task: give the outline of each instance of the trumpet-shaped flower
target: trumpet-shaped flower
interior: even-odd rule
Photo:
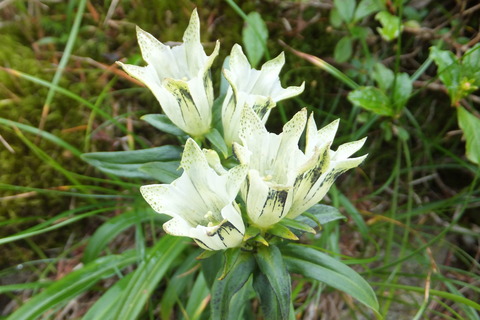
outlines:
[[[247,214],[254,224],[264,229],[278,222],[285,217],[294,218],[302,213],[321,200],[339,175],[344,172],[359,165],[367,155],[355,158],[348,158],[363,146],[365,139],[341,145],[336,151],[329,149],[332,143],[338,127],[338,120],[328,125],[321,130],[317,130],[313,116],[310,116],[307,127],[305,153],[299,149],[298,143],[307,122],[307,113],[306,109],[301,110],[285,125],[281,134],[277,135],[267,131],[259,117],[249,108],[245,106],[242,119],[240,135],[243,145],[234,143],[233,148],[234,152],[240,163],[249,165],[249,170],[246,181],[242,187],[241,193],[246,205]]]
[[[200,41],[200,24],[198,15],[195,9],[183,37],[183,44],[172,48],[155,39],[152,35],[137,27],[137,36],[143,58],[149,65],[142,67],[119,63],[128,74],[144,83],[154,94],[161,105],[165,113],[175,125],[192,136],[202,136],[210,130],[212,121],[213,91],[210,68],[219,50],[219,42],[217,41],[214,51],[210,56],[206,55]]]
[[[238,205],[234,201],[245,178],[248,169],[246,165],[239,165],[222,174],[218,174],[214,169],[210,167],[206,155],[192,139],[187,139],[180,166],[185,170],[181,176],[170,184],[143,185],[140,190],[147,203],[157,212],[169,215],[173,218],[163,225],[165,231],[171,235],[191,237],[203,248],[209,250],[219,250],[239,246],[242,242],[245,228]]]
[[[234,142],[239,142],[240,119],[242,115],[244,105],[247,105],[254,110],[261,120],[265,123],[270,113],[271,109],[275,106],[277,102],[297,95],[303,92],[304,88],[304,82],[301,86],[295,87],[282,88],[279,77],[279,74],[285,62],[284,52],[275,58],[265,63],[260,70],[252,69],[240,46],[237,43],[232,49],[229,62],[229,69],[224,69],[223,73],[230,85],[225,98],[222,108],[222,121],[224,129],[224,135],[227,145],[231,145]]]

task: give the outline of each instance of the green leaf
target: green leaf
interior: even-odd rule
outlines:
[[[262,58],[264,54],[266,49],[266,45],[268,37],[268,30],[266,25],[261,16],[258,12],[252,12],[247,16],[246,25],[243,29],[242,34],[242,39],[246,52],[246,54],[252,66],[252,67],[256,67]]]
[[[368,238],[369,230],[362,216],[355,206],[352,203],[344,194],[340,194],[339,196],[339,200],[341,205],[356,224],[361,235],[362,235],[363,239],[367,239]]]
[[[353,26],[350,28],[350,32],[353,39],[360,39],[365,42],[368,36],[371,31],[370,29],[365,27],[359,26]]]
[[[387,11],[382,11],[376,14],[375,19],[381,23],[382,27],[376,29],[385,40],[390,41],[396,39],[400,34],[403,28],[401,24],[401,20],[398,17],[391,14]]]
[[[284,239],[291,240],[298,240],[298,237],[287,227],[281,224],[277,223],[268,229],[268,233]]]
[[[227,320],[235,320],[254,319],[252,307],[251,309],[250,304],[250,300],[254,293],[252,289],[251,280],[251,276],[249,279],[239,291],[234,294],[230,302],[229,314]],[[244,314],[248,312],[251,314]]]
[[[116,301],[121,294],[126,288],[134,273],[130,273],[118,281],[103,294],[94,304],[82,318],[82,320],[107,320],[112,319],[112,315],[111,310],[112,306],[115,305]]]
[[[342,18],[339,13],[338,9],[335,7],[334,6],[330,12],[330,24],[335,28],[340,28],[342,25]]]
[[[340,212],[336,207],[321,204],[317,204],[310,208],[307,212],[299,216],[295,219],[301,223],[305,223],[311,227],[321,226],[330,222],[342,219],[347,219]]]
[[[268,247],[264,246],[259,247],[255,256],[256,261],[261,273],[268,279],[268,283],[272,289],[276,297],[278,304],[278,311],[281,316],[281,319],[288,319],[290,310],[291,284],[290,276],[283,260],[282,254],[276,246],[272,245]],[[264,316],[268,319],[273,319],[267,314]],[[253,287],[256,287],[255,283]]]
[[[180,147],[167,145],[165,146],[139,150],[130,151],[108,152],[103,152],[87,153],[82,155],[83,160],[102,171],[111,174],[122,177],[134,178],[153,179],[150,175],[140,170],[140,167],[147,163],[154,162],[174,161],[180,159],[181,151]]]
[[[261,231],[259,228],[252,226],[248,226],[245,232],[244,236],[243,241],[246,241],[245,242],[253,238],[254,238],[259,235]]]
[[[451,100],[451,105],[456,105],[462,97],[460,85],[462,76],[462,68],[458,60],[452,52],[444,50],[441,50],[436,47],[430,47],[430,57],[436,64],[438,69],[437,73],[439,78],[446,87]]]
[[[308,278],[314,279],[323,282],[332,287],[342,291],[350,295],[377,313],[379,306],[375,293],[368,283],[355,271],[341,262],[313,248],[301,245],[291,244],[282,249],[289,272],[301,274]]]
[[[37,136],[50,141],[59,146],[71,152],[74,156],[80,157],[82,153],[77,149],[63,140],[54,135],[47,132],[31,126],[0,117],[0,124],[3,125],[8,126],[12,128],[17,128],[23,131],[31,133]]]
[[[255,262],[251,253],[247,252],[241,252],[233,267],[223,280],[218,280],[214,281],[211,292],[211,314],[212,312],[211,320],[217,320],[226,319],[229,314],[230,303],[233,295],[243,287],[250,277],[255,267]]]
[[[352,22],[356,6],[356,1],[354,0],[334,0],[334,5],[337,10],[339,15],[344,22],[348,24],[348,23]]]
[[[22,239],[29,238],[33,236],[45,233],[57,229],[61,228],[69,224],[74,223],[82,219],[90,217],[97,214],[112,210],[115,208],[115,203],[111,202],[112,203],[103,203],[106,204],[112,205],[112,207],[105,207],[100,209],[88,211],[80,214],[77,214],[83,211],[88,209],[97,208],[99,205],[94,205],[86,206],[68,210],[50,219],[32,227],[12,235],[0,238],[0,245]]]
[[[147,174],[152,178],[167,184],[180,177],[183,171],[180,167],[180,161],[166,161],[164,162],[150,162],[139,166],[138,170]]]
[[[389,99],[385,93],[381,90],[374,87],[368,86],[366,87],[361,87],[349,93],[348,98],[353,104],[360,106],[365,109],[373,112],[379,115],[390,116],[394,116],[394,111],[391,106]]]
[[[477,43],[476,45],[467,51],[465,53],[462,58],[462,63],[464,67],[475,72],[480,72],[480,43]]]
[[[141,212],[136,211],[129,211],[110,219],[101,225],[89,239],[82,258],[83,263],[87,264],[95,260],[111,241],[115,239],[118,235],[126,229],[138,223],[154,219],[163,222],[167,219],[163,216],[150,211]]]
[[[176,270],[174,274],[170,278],[168,284],[162,294],[160,305],[160,319],[171,319],[171,316],[174,311],[174,305],[178,302],[183,303],[182,299],[180,298],[180,294],[185,291],[189,289],[187,285],[192,282],[195,275],[195,273],[191,271],[198,265],[198,261],[196,259],[199,250],[196,250],[183,260],[181,264]]]
[[[396,110],[396,114],[400,113],[408,101],[410,97],[413,88],[412,83],[408,74],[404,73],[398,74],[394,83],[395,87],[393,89],[393,100]]]
[[[225,157],[223,158],[227,158],[228,154],[228,148],[222,136],[217,129],[213,128],[204,136],[210,141],[217,151],[218,151]]]
[[[240,254],[240,248],[231,248],[224,251],[224,266],[221,274],[218,280],[221,280],[225,278],[232,269]]]
[[[137,254],[131,250],[120,255],[112,255],[100,258],[86,265],[79,269],[74,271],[57,281],[40,293],[33,297],[24,304],[7,319],[14,320],[16,319],[33,320],[39,317],[45,312],[53,308],[59,304],[71,301],[73,298],[86,291],[100,280],[113,275],[117,271],[125,267],[134,263],[137,259]]]
[[[334,58],[338,63],[342,63],[348,61],[352,55],[352,39],[348,36],[343,36],[337,43],[334,50]]]
[[[187,303],[185,311],[186,311],[186,318],[191,320],[195,320],[199,319],[205,309],[207,305],[205,301],[209,294],[209,290],[204,277],[203,273],[198,273],[197,278],[193,286],[190,291],[190,296]]]
[[[224,258],[220,251],[212,251],[215,253],[209,257],[205,259],[200,260],[201,264],[201,268],[206,280],[209,287],[212,288],[218,277],[221,272],[222,267],[224,262]]]
[[[383,8],[380,1],[376,0],[361,0],[359,3],[354,15],[354,21],[358,21],[377,11],[382,10]]]
[[[466,155],[469,160],[478,165],[480,165],[480,119],[469,112],[462,107],[457,107],[458,122],[459,126],[463,131],[466,142]]]
[[[11,292],[23,290],[36,290],[44,288],[50,286],[53,282],[54,281],[49,281],[41,280],[37,282],[22,283],[3,285],[0,286],[0,294],[3,294],[7,292]]]
[[[263,313],[265,319],[288,319],[283,317],[282,316],[280,310],[279,303],[275,293],[267,278],[265,274],[261,273],[255,273],[253,280],[253,285],[258,297],[260,301],[260,306]]]
[[[168,133],[177,136],[184,136],[187,134],[184,132],[171,122],[171,121],[166,115],[162,114],[148,114],[143,116],[142,115],[141,119],[147,122],[156,128],[166,133]]]
[[[387,92],[391,87],[393,83],[394,79],[395,76],[393,71],[385,66],[381,63],[376,63],[374,66],[373,74],[373,78],[377,84],[378,87],[385,92]]]
[[[148,253],[145,260],[140,263],[124,291],[117,299],[116,303],[113,308],[112,313],[115,319],[137,319],[139,315],[143,310],[151,294],[156,288],[166,272],[170,269],[174,261],[186,247],[188,243],[183,237],[177,237],[164,235],[151,249]]]
[[[300,221],[287,218],[283,218],[279,223],[282,225],[291,229],[297,230],[302,232],[306,232],[314,234],[316,233],[315,229],[314,229],[308,224]]]

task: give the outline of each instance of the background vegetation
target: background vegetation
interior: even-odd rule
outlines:
[[[339,207],[349,221],[331,222],[316,236],[302,238],[302,242],[315,245],[358,270],[376,290],[385,319],[479,319],[480,193],[478,189],[480,125],[479,113],[480,51],[475,46],[480,38],[480,5],[475,0],[335,1],[237,1],[133,1],[28,1],[2,0],[0,8],[0,317],[12,319],[96,319],[108,314],[144,319],[207,319],[211,275],[199,273],[198,249],[186,239],[166,237],[160,227],[166,218],[150,211],[137,190],[147,179],[118,177],[114,168],[106,175],[81,159],[83,152],[135,150],[178,143],[173,136],[161,132],[139,119],[145,113],[160,113],[160,106],[151,93],[120,70],[114,62],[143,63],[135,39],[135,24],[164,41],[180,41],[192,10],[197,6],[202,24],[202,37],[208,55],[217,39],[221,41],[221,53],[214,66],[214,79],[220,79],[221,64],[235,42],[247,46],[250,60],[258,65],[285,50],[287,62],[281,76],[285,87],[307,81],[303,95],[281,103],[270,119],[270,129],[276,131],[302,106],[315,113],[319,126],[341,118],[338,144],[368,135],[366,147],[369,156],[363,166],[341,177],[324,202]],[[345,294],[308,279],[293,276],[293,295],[297,319],[368,319],[373,316]],[[246,23],[269,32],[265,42],[249,39]],[[255,300],[235,315],[253,320],[259,302]],[[258,16],[245,16],[256,11]]]

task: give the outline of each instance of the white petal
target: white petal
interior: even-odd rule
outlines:
[[[307,118],[307,111],[304,107],[302,110],[298,112],[284,125],[282,135],[291,137],[292,140],[296,140],[297,143],[305,127],[306,122]]]
[[[305,82],[304,82],[299,86],[291,86],[284,89],[281,86],[276,88],[272,91],[271,96],[274,100],[276,102],[300,95],[304,91],[305,87]]]
[[[252,69],[248,60],[243,51],[241,45],[235,44],[231,51],[229,63],[229,68],[233,76],[234,76],[232,80],[238,80],[239,84],[254,85],[255,81],[252,82],[251,80],[256,80],[256,76],[252,79]],[[239,90],[245,91],[249,91],[247,87],[240,87]]]
[[[192,13],[188,26],[184,34],[183,39],[185,48],[187,63],[191,75],[197,74],[198,70],[204,70],[203,65],[206,59],[206,55],[201,44],[200,39],[200,22],[196,8]]]
[[[164,213],[165,206],[162,200],[166,197],[169,191],[169,185],[164,185],[159,184],[155,185],[151,185],[141,186],[140,189],[142,195],[149,205],[158,213]]]
[[[242,243],[244,231],[244,226],[242,232],[229,221],[224,221],[220,226],[208,227],[198,225],[193,227],[183,220],[174,218],[170,220],[163,225],[164,230],[169,234],[179,236],[192,237],[203,249],[212,250],[222,250],[233,247],[237,247]]]
[[[197,224],[204,220],[203,216],[209,211],[209,208],[202,198],[196,192],[192,192],[191,182],[187,176],[183,174],[180,178],[176,180],[170,185],[162,184],[158,184],[142,186],[140,189],[142,195],[147,202],[156,212],[169,215],[173,217],[180,217],[187,221],[193,225]],[[184,201],[187,197],[190,201]]]
[[[249,164],[250,162],[250,158],[252,153],[248,148],[241,145],[237,143],[233,143],[233,145],[232,147],[234,156],[236,157],[241,164]]]
[[[217,174],[222,175],[227,173],[227,170],[222,166],[219,155],[216,151],[209,149],[204,149],[202,150],[208,163],[210,167],[214,169]]]
[[[248,165],[245,164],[241,164],[229,170],[227,174],[225,175],[226,179],[226,187],[227,197],[233,199],[236,197],[241,186],[244,182],[248,171]]]
[[[243,240],[243,233],[240,233],[230,222],[226,221],[222,225],[213,227],[208,227],[198,226],[192,230],[191,236],[202,248],[210,250],[222,250],[233,247],[239,247]]]
[[[250,170],[248,177],[248,190],[245,191],[244,200],[247,206],[247,213],[254,224],[260,227],[265,228],[274,224],[281,220],[289,211],[292,201],[292,196],[291,187],[277,186],[266,183],[259,175],[256,170]]]
[[[221,212],[222,216],[225,220],[229,221],[238,232],[243,235],[245,232],[245,226],[238,205],[234,202],[227,205],[223,208]]]
[[[363,138],[363,139],[356,141],[343,144],[338,148],[333,157],[333,160],[338,161],[345,159],[349,157],[356,152],[361,149],[364,144],[367,138]]]
[[[128,64],[124,64],[121,62],[117,62],[129,75],[137,79],[142,82],[150,88],[153,84],[161,85],[160,84],[157,75],[153,67],[151,66],[140,67],[138,66]]]
[[[141,67],[125,64],[118,62],[126,72],[135,78],[141,81],[150,89],[157,99],[165,113],[172,122],[182,130],[191,134],[198,134],[199,132],[195,131],[192,132],[192,126],[185,121],[191,118],[186,119],[183,115],[183,111],[179,106],[177,98],[169,91],[164,88],[159,81],[159,79],[155,71],[151,65],[145,67]],[[205,129],[206,124],[199,126],[195,126],[196,129],[200,128],[201,134]],[[173,85],[169,90],[175,91],[177,87]]]
[[[264,125],[261,120],[255,112],[248,106],[244,106],[240,123],[241,123],[239,135],[241,139],[247,139],[252,136],[264,135],[268,133]]]
[[[204,172],[210,169],[208,162],[204,154],[196,142],[192,138],[188,138],[186,142],[184,150],[182,155],[181,166],[189,176],[199,174]]]
[[[335,120],[321,129],[317,131],[316,123],[311,113],[307,126],[306,137],[306,142],[305,153],[308,157],[313,153],[316,146],[321,147],[327,144],[331,144],[333,141],[339,125],[339,119]]]
[[[165,45],[159,41],[149,33],[137,26],[136,28],[138,41],[142,54],[143,59],[156,70],[159,80],[163,79],[165,77],[182,77],[186,74],[179,69],[178,59],[172,55],[171,48]]]
[[[181,115],[186,127],[181,129],[193,136],[202,136],[210,130],[211,120],[211,109],[207,98],[205,94],[204,87],[202,80],[197,78],[192,79],[187,83],[181,80],[177,80],[168,78],[163,81],[163,87],[172,94],[178,104]]]
[[[366,155],[361,157],[349,159],[333,164],[331,166],[327,172],[323,174],[321,178],[313,185],[311,189],[304,197],[301,201],[295,201],[295,202],[287,216],[289,218],[293,219],[304,212],[317,203],[323,198],[337,178],[337,177],[350,169],[358,166],[366,157]]]

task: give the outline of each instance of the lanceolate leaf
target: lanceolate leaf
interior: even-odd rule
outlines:
[[[330,286],[342,291],[348,294],[376,312],[378,312],[379,305],[375,293],[368,283],[355,271],[341,262],[313,248],[306,246],[292,244],[282,249],[286,263],[290,272],[304,275],[305,277],[314,279],[325,283]]]
[[[142,212],[140,213],[136,211],[129,211],[131,212],[126,212],[107,221],[99,227],[91,237],[90,237],[82,259],[84,263],[88,263],[97,258],[104,249],[115,237],[126,229],[138,223],[152,219],[158,220],[162,222],[166,222],[165,216],[154,213],[151,211]]]
[[[480,119],[470,113],[462,107],[458,107],[457,110],[458,117],[458,121],[459,125],[463,132],[466,142],[466,155],[469,160],[480,166]]]
[[[122,177],[151,179],[152,177],[148,174],[138,169],[143,165],[152,162],[167,162],[179,160],[181,153],[181,148],[176,146],[171,146],[170,145],[146,149],[130,151],[110,152],[100,152],[83,154],[82,158],[91,165],[94,166],[102,171]]]
[[[167,133],[178,136],[185,136],[186,134],[174,124],[171,121],[166,115],[162,114],[149,114],[142,116],[141,119],[147,122],[156,128],[166,133]]]
[[[174,306],[177,302],[184,303],[180,297],[181,297],[182,292],[189,292],[184,288],[191,282],[195,275],[195,273],[190,272],[199,262],[195,258],[198,254],[199,251],[193,251],[187,258],[183,259],[182,264],[176,269],[175,273],[171,276],[169,280],[168,285],[162,293],[162,296],[160,304],[160,319],[171,319],[171,316],[174,311]]]
[[[308,225],[313,228],[317,227],[321,227],[323,225],[336,220],[346,219],[346,217],[341,214],[338,209],[332,206],[325,205],[321,204],[317,204],[312,207],[305,213],[302,215],[298,216],[295,220]]]
[[[211,290],[211,304],[212,320],[221,319],[228,319],[230,302],[234,294],[242,288],[251,276],[255,266],[255,262],[252,255],[249,253],[242,252],[236,260],[235,264],[227,275],[221,280],[215,280]]]
[[[36,319],[48,310],[62,303],[66,303],[87,290],[99,281],[114,274],[114,272],[122,269],[126,266],[132,264],[137,260],[137,256],[135,252],[130,251],[120,255],[112,255],[100,258],[69,274],[54,283],[39,294],[32,298],[9,317],[8,319],[13,320],[19,319],[28,320]]]
[[[260,306],[266,320],[267,319],[286,319],[281,314],[278,300],[275,293],[268,280],[265,274],[261,273],[257,273],[254,277],[253,284],[255,290],[260,301]]]
[[[268,247],[264,246],[259,247],[255,257],[261,273],[265,276],[268,281],[267,282],[270,286],[278,302],[278,311],[274,312],[281,315],[281,319],[288,319],[290,310],[291,284],[290,276],[283,260],[282,254],[276,246],[272,245]],[[274,319],[269,315],[265,314],[265,319]],[[261,275],[262,282],[265,282]],[[258,285],[254,284],[254,288]],[[262,295],[262,291],[258,293]],[[267,299],[272,300],[268,296]]]
[[[122,294],[118,297],[116,305],[114,307],[114,319],[137,319],[141,311],[145,308],[145,304],[149,298],[151,294],[165,274],[172,266],[172,264],[183,250],[184,250],[188,243],[184,238],[164,235],[155,245],[147,255],[146,259],[138,267]]]
[[[82,320],[105,320],[112,319],[112,312],[111,308],[115,305],[115,303],[119,296],[126,288],[134,273],[130,273],[118,281],[103,294],[88,311],[83,317]]]
[[[212,128],[210,132],[208,132],[205,136],[219,152],[225,157],[227,157],[228,153],[228,149],[222,136],[217,129],[213,128]]]
[[[196,280],[190,292],[190,296],[187,303],[185,313],[186,311],[186,319],[196,320],[201,318],[200,317],[207,306],[205,300],[209,294],[209,289],[207,285],[203,274],[198,272]]]
[[[348,98],[353,104],[358,105],[367,110],[375,113],[379,115],[392,116],[394,115],[394,111],[390,103],[388,96],[384,92],[377,88],[368,86],[366,87],[361,87],[349,93]]]
[[[157,180],[162,183],[170,183],[174,180],[180,177],[183,171],[180,167],[180,161],[166,161],[164,162],[150,162],[139,166],[138,170],[145,173],[151,177]]]
[[[260,61],[264,53],[266,48],[266,44],[268,36],[268,30],[265,23],[258,12],[252,12],[248,15],[247,24],[243,30],[242,35],[242,39],[246,52],[251,64],[254,68]]]

